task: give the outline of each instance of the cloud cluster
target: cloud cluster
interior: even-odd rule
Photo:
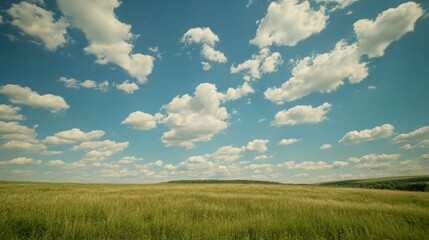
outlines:
[[[339,143],[348,144],[356,144],[364,142],[371,141],[382,138],[386,138],[392,136],[394,132],[394,126],[390,124],[382,124],[384,125],[373,127],[375,128],[370,129],[366,129],[359,131],[354,130],[349,132],[339,140]]]
[[[139,86],[135,83],[128,81],[130,80],[125,80],[125,81],[119,84],[116,84],[116,88],[124,92],[129,94],[133,94],[135,91],[139,90]]]
[[[307,38],[314,34],[321,32],[325,27],[329,16],[326,16],[323,7],[318,10],[311,9],[309,1],[287,0],[282,0],[278,2],[274,1],[268,7],[266,16],[260,20],[260,23],[257,30],[255,38],[249,42],[261,48],[270,46],[274,44],[281,46],[295,46],[298,42]]]
[[[12,106],[10,105],[0,104],[0,120],[13,120],[17,121],[25,119],[23,115],[19,114],[19,112],[21,109],[22,108]]]
[[[21,157],[13,159],[6,161],[0,161],[0,166],[13,165],[39,165],[43,162],[40,160],[35,160],[31,158]]]
[[[309,124],[313,124],[318,123],[326,119],[326,115],[330,110],[332,105],[326,102],[321,105],[317,107],[313,107],[309,105],[299,105],[291,108],[287,110],[283,110],[276,113],[274,121],[272,121],[272,125],[277,126],[290,125]]]
[[[65,44],[67,41],[66,36],[67,32],[66,28],[70,25],[63,16],[57,20],[54,19],[54,13],[46,10],[34,4],[24,1],[19,3],[15,3],[6,11],[12,18],[11,25],[15,26],[25,33],[37,39],[42,41],[46,49],[50,51],[55,51],[59,47]]]
[[[354,163],[356,168],[364,168],[368,169],[379,168],[385,167],[391,165],[391,162],[399,159],[402,156],[399,154],[369,154],[359,158],[355,157],[348,158],[348,162]]]
[[[32,91],[29,87],[22,87],[19,85],[12,84],[8,84],[0,87],[0,94],[6,95],[11,103],[17,104],[26,105],[36,108],[44,108],[49,110],[50,112],[55,113],[66,110],[70,107],[62,97],[51,94],[40,95],[36,92]]]
[[[69,20],[73,26],[83,31],[90,44],[83,50],[88,54],[93,54],[97,58],[96,63],[101,64],[112,63],[124,69],[128,74],[137,79],[139,83],[143,83],[147,80],[147,76],[152,72],[154,57],[137,53],[131,53],[134,47],[131,42],[136,36],[131,33],[131,25],[120,22],[114,12],[115,8],[120,7],[120,2],[117,0],[104,1],[100,0],[93,1],[79,0],[72,1],[66,0],[57,0],[58,4],[61,11]]]
[[[228,127],[228,123],[229,115],[226,108],[221,105],[226,102],[236,100],[255,91],[246,83],[236,88],[230,88],[224,93],[217,91],[216,85],[209,83],[202,83],[197,86],[193,97],[188,94],[177,96],[169,103],[163,106],[164,114],[158,113],[153,115],[139,111],[131,113],[126,119],[122,121],[122,124],[130,126],[134,129],[141,130],[148,130],[156,127],[159,122],[170,128],[167,132],[164,132],[161,138],[165,146],[176,146],[192,148],[196,142],[205,142],[211,140],[212,137]]]
[[[102,92],[106,92],[107,91],[109,87],[109,83],[108,81],[104,81],[104,82],[98,84],[98,83],[92,80],[86,80],[82,82],[73,78],[60,77],[58,80],[59,82],[63,82],[67,88],[80,89],[82,86],[82,88],[93,89],[98,90]]]
[[[297,62],[292,71],[292,77],[284,83],[280,87],[268,88],[264,94],[267,99],[275,103],[280,104],[296,100],[315,92],[328,93],[334,91],[343,84],[346,78],[352,84],[360,82],[367,77],[368,73],[367,63],[361,59],[365,55],[370,58],[383,56],[385,50],[393,41],[398,39],[408,32],[412,31],[415,23],[423,14],[423,10],[418,3],[410,2],[400,5],[394,9],[389,9],[381,13],[375,21],[364,19],[357,21],[354,25],[357,41],[356,43],[348,44],[343,40],[339,41],[331,52],[305,57]]]
[[[187,31],[181,38],[181,42],[187,45],[194,44],[198,44],[202,45],[201,55],[209,61],[213,62],[222,63],[226,63],[227,59],[223,53],[219,51],[214,49],[215,45],[219,40],[219,38],[210,28],[206,27],[195,27],[197,28],[192,28]],[[211,67],[210,63],[206,62],[202,62],[202,66],[205,71],[209,70]]]
[[[71,144],[79,142],[83,142],[88,141],[97,140],[106,134],[105,133],[105,132],[101,130],[95,130],[88,132],[84,132],[77,128],[74,128],[69,130],[63,131],[56,133],[52,136],[47,136],[43,141],[43,143],[48,144]]]
[[[84,151],[85,153],[85,157],[82,161],[101,161],[110,157],[114,154],[118,152],[122,151],[128,147],[129,143],[130,142],[117,142],[109,140],[105,140],[103,141],[92,141],[84,142],[78,145],[75,146],[70,150],[75,151]]]
[[[283,60],[280,53],[276,52],[272,53],[268,48],[261,48],[258,54],[253,54],[251,59],[245,61],[241,63],[236,66],[233,64],[230,68],[230,72],[234,74],[236,73],[243,72],[243,79],[246,81],[256,80],[261,78],[262,74],[276,72],[281,64],[283,64]]]
[[[406,150],[424,148],[429,148],[429,126],[425,126],[408,133],[404,133],[400,134],[394,138],[393,139],[394,142],[399,143],[408,142],[412,143],[416,143],[415,145],[407,144],[401,147],[400,149],[402,150]]]

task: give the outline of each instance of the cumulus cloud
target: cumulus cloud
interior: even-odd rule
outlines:
[[[383,56],[386,48],[393,42],[399,39],[405,34],[414,30],[415,22],[423,15],[424,11],[419,4],[412,2],[408,2],[400,5],[396,8],[391,8],[386,10],[377,16],[377,17],[374,21],[367,19],[362,19],[354,23],[354,29],[358,42],[360,52],[369,56],[370,58]]]
[[[46,163],[50,166],[65,166],[66,164],[64,161],[60,160],[51,160]]]
[[[127,125],[134,129],[143,131],[148,130],[155,128],[156,128],[157,124],[157,122],[161,120],[164,117],[159,113],[153,115],[139,111],[138,111],[131,113],[126,119],[121,122],[121,124]]]
[[[407,133],[400,134],[394,138],[393,137],[393,141],[398,143],[402,142],[411,141],[411,142],[425,140],[423,139],[429,138],[429,126],[425,126]]]
[[[142,161],[143,159],[144,158],[140,158],[133,156],[124,156],[126,157],[122,157],[118,162],[118,163],[123,164],[129,164],[134,163],[138,161]]]
[[[344,161],[334,161],[333,164],[333,166],[338,167],[344,167],[349,165],[349,163]]]
[[[242,147],[234,147],[230,145],[228,146],[224,146],[217,149],[216,152],[213,153],[209,155],[207,155],[215,160],[215,161],[220,162],[229,162],[234,161],[241,157],[241,155],[240,155],[245,149]]]
[[[293,144],[298,142],[302,140],[299,139],[292,138],[288,139],[281,139],[278,143],[278,145],[280,145],[284,146]]]
[[[358,1],[359,0],[316,0],[317,3],[322,3],[326,4],[329,9],[330,12],[340,9],[343,9],[349,6]]]
[[[272,158],[274,156],[262,155],[257,155],[259,156],[255,156],[254,159],[255,160],[267,160]]]
[[[323,150],[327,150],[332,149],[332,145],[330,144],[322,144],[324,145],[320,146],[320,149]]]
[[[425,153],[427,154],[423,154],[419,157],[422,159],[429,159],[429,153]]]
[[[296,163],[293,161],[289,161],[277,165],[278,167],[282,167],[288,169],[295,169],[314,170],[327,169],[331,169],[335,167],[342,167],[347,166],[347,165],[340,162],[336,162],[335,164],[330,164],[326,162],[322,161],[314,162],[316,161],[305,161],[300,163]]]
[[[281,46],[295,46],[298,42],[322,31],[326,26],[326,21],[328,20],[328,16],[326,16],[323,8],[316,10],[311,8],[308,1],[287,0],[283,0],[278,2],[274,1],[268,7],[266,16],[260,20],[260,23],[257,30],[255,38],[250,41],[250,43],[259,46],[260,48],[270,46],[274,44]]]
[[[223,53],[215,49],[215,44],[219,41],[219,37],[208,27],[195,27],[197,28],[192,28],[187,31],[181,38],[181,42],[185,44],[185,45],[196,44],[202,45],[201,55],[209,61],[213,62],[222,63],[227,62],[227,59]],[[206,62],[202,62],[202,66],[205,71],[209,70],[211,67],[210,63]]]
[[[309,124],[313,124],[321,122],[326,119],[326,114],[331,110],[331,104],[325,102],[321,105],[317,107],[313,107],[310,105],[299,105],[291,108],[287,110],[280,111],[275,115],[275,119],[272,123],[272,125],[277,126],[288,125]]]
[[[139,86],[135,83],[128,81],[130,80],[126,80],[122,83],[118,84],[116,84],[116,88],[124,92],[129,94],[133,94],[135,91],[139,90]]]
[[[24,126],[17,122],[8,122],[0,121],[0,127],[1,139],[6,141],[10,141],[12,140],[30,142],[37,143],[36,137],[37,135],[34,128],[30,128],[26,126]]]
[[[109,86],[110,85],[108,81],[105,81],[101,83],[97,83],[96,81],[92,80],[86,80],[82,82],[73,78],[60,77],[58,80],[59,82],[63,82],[67,88],[80,89],[81,87],[84,88],[93,89],[98,90],[102,92],[106,92],[108,90]]]
[[[201,62],[203,70],[206,71],[210,70],[212,66],[211,65],[210,63],[206,62],[202,61],[204,62]]]
[[[89,161],[101,161],[110,157],[115,154],[115,153],[120,152],[127,148],[129,144],[129,142],[117,142],[109,140],[105,140],[103,141],[92,141],[84,142],[78,145],[75,146],[70,150],[74,151],[78,151],[80,150],[85,152],[85,158],[82,160]]]
[[[224,100],[229,101],[233,101],[252,93],[254,93],[254,89],[247,83],[244,83],[243,85],[236,88],[228,88],[228,89],[225,95]]]
[[[399,159],[402,156],[399,154],[369,154],[358,158],[356,157],[352,157],[348,159],[348,162],[356,163],[355,167],[360,169],[364,168],[368,169],[379,168],[385,167],[391,165],[391,162]]]
[[[66,37],[67,31],[66,29],[69,25],[65,18],[61,17],[58,21],[54,19],[54,13],[46,10],[34,4],[23,1],[16,4],[15,3],[6,11],[12,18],[11,25],[15,26],[25,33],[37,39],[42,41],[46,49],[50,51],[55,51],[60,46],[64,45],[67,41]]]
[[[43,141],[44,143],[49,144],[70,144],[79,142],[83,142],[87,141],[96,140],[100,138],[105,135],[105,132],[101,130],[95,130],[88,132],[84,132],[77,128],[74,128],[69,130],[63,131],[56,133],[52,136],[47,136]]]
[[[250,152],[256,152],[260,153],[265,152],[268,150],[267,145],[269,142],[269,140],[261,139],[256,139],[250,142],[246,145],[246,150]]]
[[[24,118],[24,116],[20,114],[19,115],[19,111],[21,110],[21,108],[12,106],[10,105],[0,104],[0,120],[23,120]]]
[[[50,94],[40,95],[36,92],[32,91],[29,87],[21,87],[20,85],[8,84],[0,87],[0,94],[3,94],[8,97],[8,100],[12,103],[16,104],[27,105],[36,108],[44,108],[48,110],[53,113],[54,113],[66,110],[70,107],[69,106],[64,99],[60,96]]]
[[[349,132],[339,140],[339,143],[348,144],[356,144],[364,142],[371,141],[382,138],[386,138],[392,136],[394,132],[394,126],[390,124],[382,124],[384,125],[373,127],[375,128],[370,129],[366,129],[359,131],[354,130]]]
[[[357,21],[354,26],[357,42],[348,45],[344,40],[339,41],[331,52],[305,57],[297,62],[292,71],[292,77],[279,87],[269,88],[264,92],[265,97],[269,100],[278,104],[281,104],[299,99],[314,92],[328,93],[334,91],[343,84],[346,78],[352,84],[358,83],[365,79],[368,75],[368,63],[362,60],[362,56],[366,55],[370,58],[383,56],[385,49],[395,40],[397,40],[406,33],[412,31],[415,23],[421,16],[423,11],[419,5],[412,2],[399,5],[396,9],[389,9],[381,13],[374,22],[370,20],[364,19]]]
[[[95,55],[97,59],[95,63],[102,64],[112,63],[124,69],[128,74],[137,79],[139,83],[143,83],[147,80],[147,76],[152,72],[154,57],[137,53],[131,53],[134,47],[131,42],[136,36],[131,33],[131,25],[120,22],[114,12],[115,9],[120,6],[119,0],[101,1],[95,1],[77,0],[73,1],[65,0],[57,0],[61,12],[69,19],[73,26],[82,30],[90,44],[84,49],[85,53]]]
[[[214,84],[206,83],[202,83],[196,87],[194,97],[187,94],[181,96],[177,96],[168,104],[163,107],[167,113],[165,117],[160,121],[171,129],[164,133],[161,138],[165,146],[179,146],[188,148],[192,148],[196,142],[205,142],[211,140],[212,137],[228,127],[227,119],[230,118],[226,108],[221,105],[224,101],[231,101],[244,96],[253,91],[250,87],[244,85],[239,89],[228,89],[227,94],[219,92]]]
[[[6,161],[0,161],[0,166],[11,165],[39,165],[43,162],[40,160],[35,160],[31,158],[21,157],[20,157]]]
[[[10,140],[2,145],[0,148],[1,149],[5,150],[24,151],[38,152],[46,150],[47,148],[46,146],[40,143],[36,142],[29,142],[17,140]]]
[[[278,88],[269,88],[264,92],[265,98],[275,103],[280,104],[296,100],[308,95],[313,92],[328,93],[334,91],[343,84],[346,77],[350,83],[358,83],[364,79],[368,74],[367,64],[361,61],[359,52],[356,44],[349,45],[344,41],[339,41],[331,52],[306,57],[298,61],[292,70],[292,77]]]
[[[281,64],[283,64],[283,60],[280,53],[276,52],[272,53],[268,48],[261,48],[258,54],[253,54],[251,59],[245,61],[245,62],[241,63],[236,66],[233,64],[230,68],[230,72],[234,74],[236,73],[243,72],[243,78],[245,81],[249,81],[253,80],[260,79],[263,73],[269,73],[276,72]]]

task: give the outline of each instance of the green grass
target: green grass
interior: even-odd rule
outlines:
[[[422,176],[410,176],[394,177],[378,178],[362,179],[339,181],[322,183],[318,185],[325,186],[330,186],[353,187],[363,188],[382,189],[397,190],[412,191],[416,191],[429,192],[429,175],[424,175]]]
[[[144,185],[99,185],[32,183],[15,183],[1,182],[0,187],[0,239],[241,239],[426,239],[429,234],[429,193],[310,186],[247,184],[166,184]]]

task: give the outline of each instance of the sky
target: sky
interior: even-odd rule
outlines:
[[[429,174],[429,72],[427,56],[429,52],[429,1],[315,0],[185,0],[181,1],[137,0],[29,0],[25,1],[3,0],[0,5],[0,181],[88,182],[93,183],[153,183],[185,179],[250,179],[292,183],[309,183],[362,178]]]

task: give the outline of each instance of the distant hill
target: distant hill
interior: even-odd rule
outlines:
[[[174,181],[169,181],[165,183],[184,184],[281,184],[283,183],[268,181],[267,181],[247,180],[178,180]]]
[[[409,176],[395,177],[377,178],[363,179],[340,181],[320,183],[316,185],[325,186],[350,187],[364,188],[379,189],[400,190],[407,191],[416,191],[429,192],[429,175],[422,176]]]

